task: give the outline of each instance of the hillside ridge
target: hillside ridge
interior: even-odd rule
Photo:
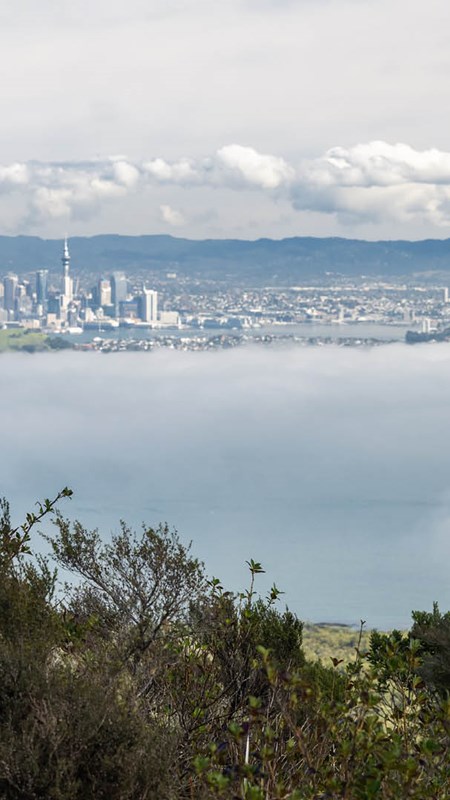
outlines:
[[[173,271],[185,276],[219,280],[236,280],[288,284],[304,279],[338,276],[396,277],[450,271],[450,239],[413,241],[401,240],[372,241],[340,238],[293,237],[282,239],[261,238],[256,240],[226,239],[212,239],[196,240],[165,235],[149,235],[131,236],[115,234],[101,234],[89,237],[70,237],[73,271],[87,270],[101,274],[116,269],[132,272],[142,270],[158,273]],[[20,235],[16,236],[0,236],[0,275],[10,271],[21,273],[43,268],[58,272],[62,248],[62,240]]]

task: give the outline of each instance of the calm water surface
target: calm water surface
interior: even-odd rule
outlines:
[[[278,336],[289,335],[307,338],[313,337],[337,339],[346,337],[355,339],[362,338],[372,338],[384,341],[404,341],[407,326],[401,325],[388,325],[361,322],[349,324],[323,323],[305,323],[267,326],[242,330],[213,328],[201,329],[188,328],[184,329],[169,329],[125,328],[98,330],[87,330],[80,334],[68,334],[63,337],[74,343],[90,342],[96,336],[107,339],[149,339],[167,336],[188,338],[202,336],[212,337],[222,332],[229,335],[237,335],[244,334],[249,337],[255,337],[267,334]]]

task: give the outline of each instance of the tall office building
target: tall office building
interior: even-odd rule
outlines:
[[[30,296],[29,289],[29,282],[25,282],[18,285],[17,288],[15,302],[15,319],[18,320],[32,317],[33,307],[32,297]]]
[[[117,317],[120,312],[120,303],[126,302],[128,291],[127,280],[124,272],[114,271],[111,277],[111,301],[115,308],[115,313]]]
[[[148,290],[144,288],[143,293],[139,298],[139,316],[141,320],[151,323],[156,323],[158,319],[157,302],[157,291],[152,290]]]
[[[108,279],[100,278],[97,285],[97,297],[98,305],[100,306],[111,305],[111,283]]]
[[[43,270],[36,271],[36,295],[37,305],[42,307],[43,311],[45,312],[47,306],[48,296],[48,270]]]
[[[4,307],[7,311],[14,312],[16,304],[18,281],[17,275],[13,274],[8,274],[4,280]]]

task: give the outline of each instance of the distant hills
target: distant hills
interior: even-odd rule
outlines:
[[[255,241],[239,240],[192,240],[163,235],[143,236],[100,235],[91,237],[74,237],[70,239],[73,272],[84,270],[106,274],[115,269],[131,272],[146,270],[156,273],[174,272],[195,277],[261,283],[293,284],[301,280],[323,277],[328,273],[350,276],[410,276],[416,273],[450,272],[450,240],[398,241],[381,241],[375,242],[337,238],[294,237],[280,240],[260,239]],[[41,268],[59,271],[62,248],[62,240],[49,240],[28,236],[0,236],[0,275],[10,271],[21,273]]]

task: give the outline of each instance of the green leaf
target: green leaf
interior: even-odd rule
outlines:
[[[260,563],[255,561],[252,559],[248,560],[250,561],[246,561],[249,567],[250,571],[253,575],[256,574],[265,573],[265,571]]]

